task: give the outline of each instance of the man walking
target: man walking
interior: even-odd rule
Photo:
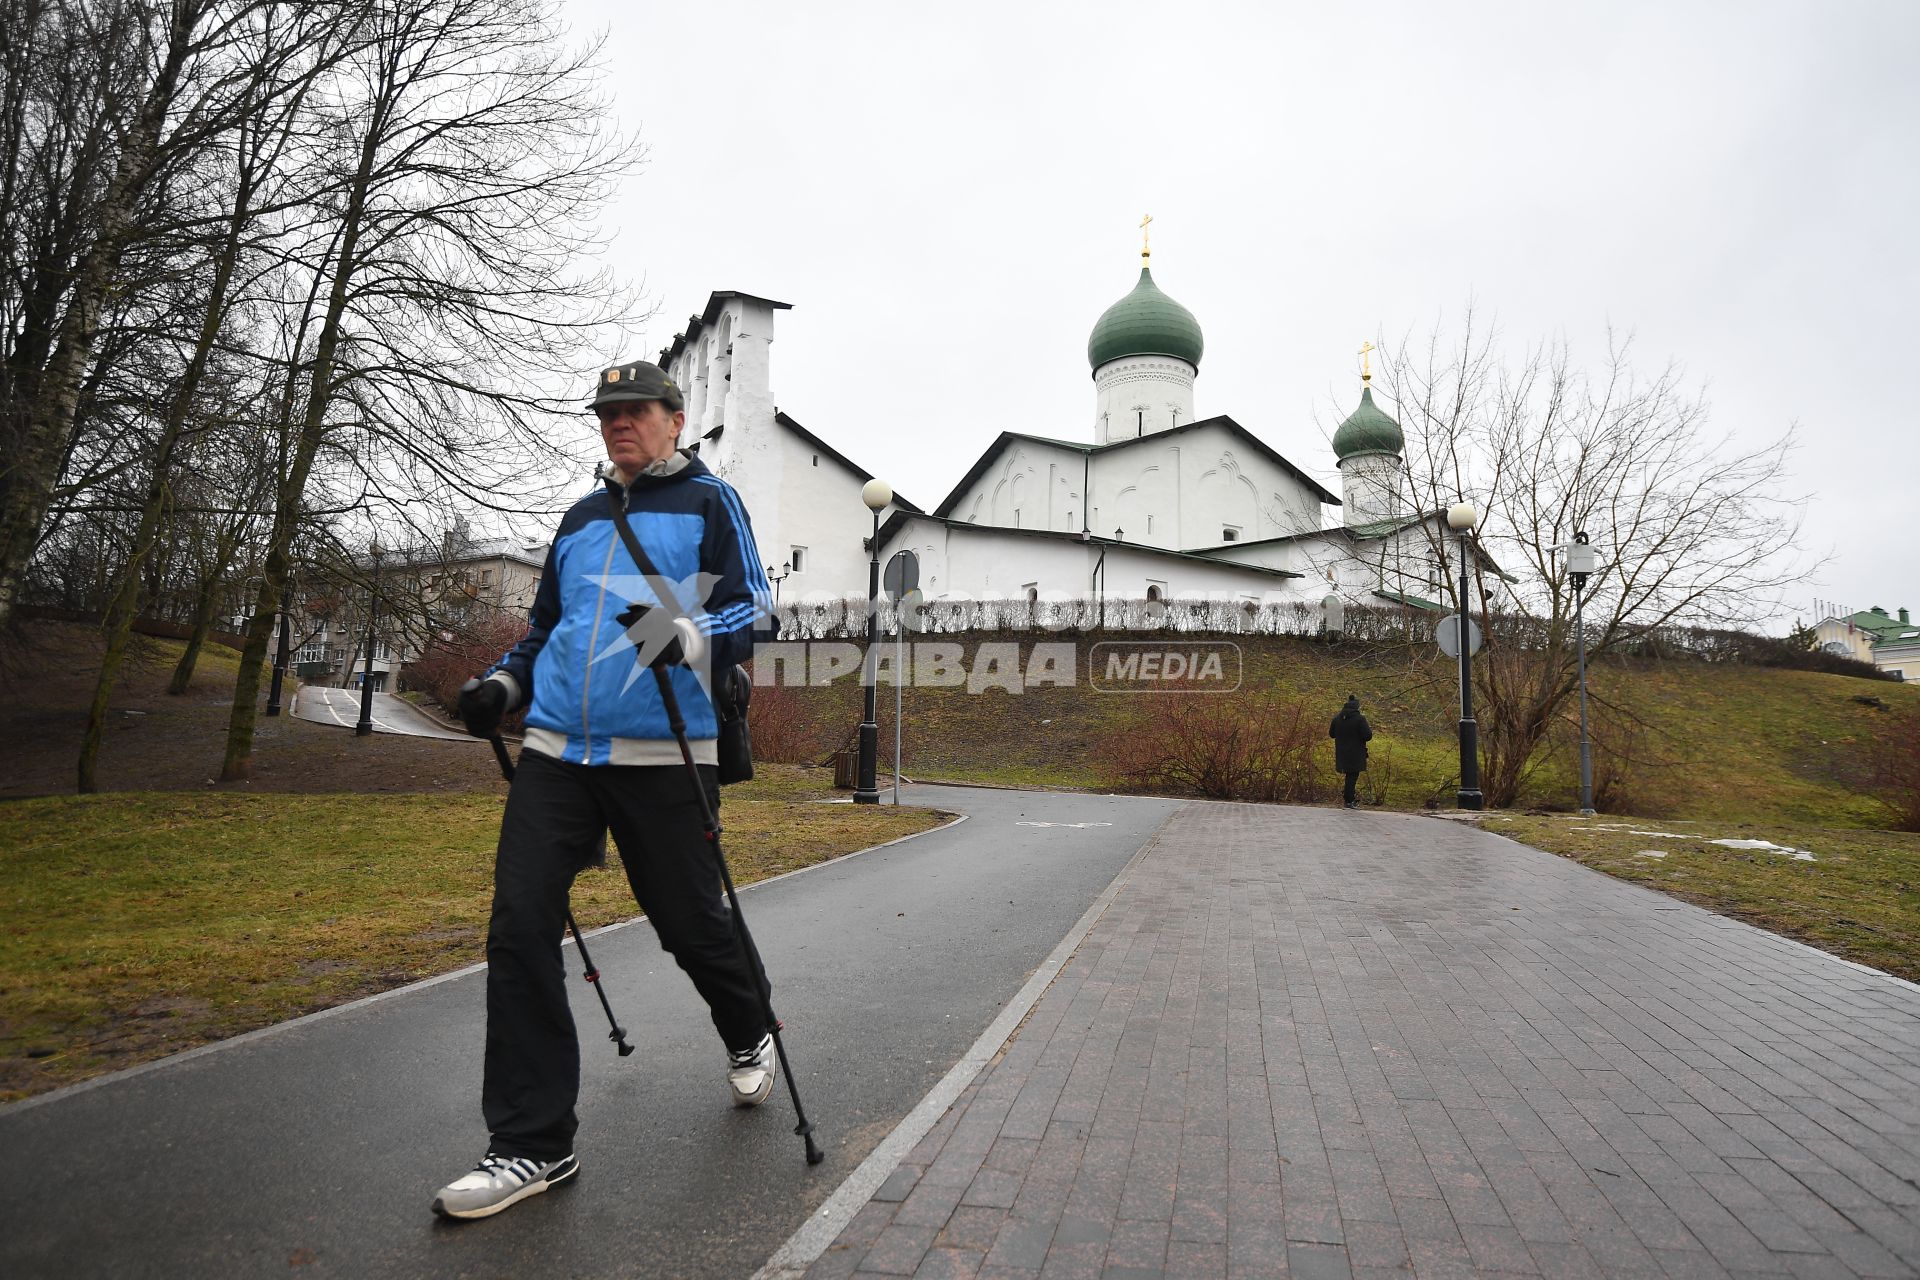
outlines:
[[[1356,787],[1358,776],[1366,769],[1368,761],[1368,743],[1373,735],[1369,723],[1361,712],[1358,696],[1350,694],[1344,706],[1330,724],[1329,735],[1335,742],[1335,761],[1337,771],[1344,775],[1344,806],[1349,809],[1357,808]]]
[[[546,558],[525,636],[459,703],[469,733],[490,738],[508,711],[527,707],[524,745],[503,818],[487,947],[487,1025],[482,1110],[492,1138],[480,1165],[438,1192],[433,1211],[454,1218],[483,1218],[574,1176],[579,1047],[568,1001],[560,945],[570,885],[610,831],[636,898],[668,950],[705,1000],[727,1053],[727,1087],[735,1105],[757,1106],[772,1092],[776,1064],[760,980],[742,954],[694,793],[650,668],[667,668],[710,803],[719,806],[713,677],[751,656],[756,626],[771,613],[771,593],[740,496],[676,443],[685,420],[681,393],[658,366],[636,360],[602,371],[592,401],[613,473],[565,513]],[[643,573],[614,522],[625,519],[658,576]]]

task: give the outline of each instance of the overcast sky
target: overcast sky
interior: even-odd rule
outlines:
[[[1900,382],[1914,355],[1920,224],[1920,2],[1532,3],[992,4],[628,4],[567,0],[576,33],[605,29],[618,116],[651,150],[608,214],[616,259],[660,308],[636,354],[652,357],[719,288],[786,300],[771,357],[778,405],[923,507],[936,504],[1002,428],[1091,440],[1094,397],[1084,350],[1093,321],[1134,284],[1142,213],[1153,213],[1154,279],[1199,318],[1206,340],[1195,410],[1232,416],[1338,492],[1327,437],[1358,396],[1356,350],[1364,338],[1423,331],[1474,301],[1516,346],[1560,334],[1597,365],[1607,324],[1634,331],[1642,365],[1678,360],[1711,398],[1715,428],[1755,443],[1798,425],[1795,485],[1812,496],[1804,549],[1832,561],[1800,600],[1920,607],[1915,512],[1920,436]]]

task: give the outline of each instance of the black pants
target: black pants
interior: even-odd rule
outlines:
[[[593,862],[602,831],[611,830],[635,897],[662,941],[708,1003],[714,1023],[729,1051],[753,1047],[767,1030],[761,999],[734,932],[732,917],[684,766],[584,766],[523,751],[508,799],[495,866],[495,890],[487,946],[487,1035],[482,1106],[496,1153],[554,1159],[573,1151],[580,1051],[569,1005],[561,946],[569,889],[578,871]],[[712,804],[719,805],[715,769],[700,769]]]
[[[1360,775],[1359,771],[1344,773],[1344,794],[1343,799],[1345,803],[1350,805],[1356,803],[1356,790],[1357,780]]]

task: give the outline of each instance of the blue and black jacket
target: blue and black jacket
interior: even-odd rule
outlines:
[[[624,546],[613,521],[608,497],[624,505],[632,531],[673,596],[657,620],[675,619],[690,665],[671,668],[671,679],[699,762],[712,764],[718,727],[710,677],[750,658],[759,629],[773,616],[771,592],[739,494],[692,455],[682,453],[669,460],[662,474],[642,474],[628,487],[614,477],[566,511],[550,549],[530,612],[528,632],[487,675],[507,685],[510,708],[528,702],[526,747],[558,759],[588,764],[681,764],[653,676],[643,664],[638,631],[617,619],[632,604],[662,608],[663,602]]]

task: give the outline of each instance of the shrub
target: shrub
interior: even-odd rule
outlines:
[[[795,690],[776,683],[754,686],[748,714],[748,722],[755,760],[768,762],[807,763],[817,758],[826,750],[821,734],[800,695]]]
[[[1390,748],[1375,743],[1370,748],[1368,764],[1359,781],[1357,793],[1367,805],[1387,806],[1396,777],[1397,771],[1394,755]]]
[[[1136,721],[1109,735],[1100,752],[1115,783],[1140,789],[1194,792],[1211,798],[1256,801],[1310,802],[1325,796],[1332,766],[1325,717],[1305,703],[1271,690],[1250,695],[1223,695],[1173,690],[1140,696],[1144,705]]]
[[[525,618],[491,610],[477,610],[456,629],[439,631],[426,645],[419,658],[405,667],[402,680],[408,687],[423,691],[450,714],[456,710],[461,686],[499,661],[502,655],[527,633]],[[518,732],[524,717],[524,707],[511,714],[501,727],[508,732]]]

